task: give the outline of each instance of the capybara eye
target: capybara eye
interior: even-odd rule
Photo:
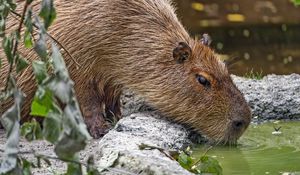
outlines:
[[[201,84],[206,87],[210,87],[211,84],[210,83],[204,76],[200,75],[196,75],[197,81]]]

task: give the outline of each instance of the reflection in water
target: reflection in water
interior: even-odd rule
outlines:
[[[249,174],[253,175],[270,174],[281,174],[289,172],[300,174],[300,122],[287,122],[285,123],[269,123],[258,125],[252,124],[240,140],[238,145],[236,148],[224,147],[216,147],[210,150],[208,154],[215,157],[220,163],[223,168],[224,175],[240,175]],[[202,155],[204,148],[200,146],[195,149],[194,157],[199,157],[196,155]],[[282,134],[278,135],[273,135],[274,127],[278,128],[280,125]]]

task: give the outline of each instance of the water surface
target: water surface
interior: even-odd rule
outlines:
[[[292,173],[300,175],[300,122],[278,122],[273,123],[268,123],[257,125],[251,125],[239,141],[237,148],[229,147],[215,147],[208,152],[208,154],[216,158],[222,166],[224,175],[245,175],[249,174],[253,175],[274,174],[286,174]],[[202,155],[205,149],[203,146],[198,146],[194,151],[194,157]],[[278,135],[274,135],[274,127],[277,128],[281,127],[280,131],[283,132]]]

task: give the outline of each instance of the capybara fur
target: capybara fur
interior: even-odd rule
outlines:
[[[74,1],[56,0],[55,5],[58,15],[56,20],[48,32],[63,45],[72,55],[81,66],[76,66],[73,60],[64,53],[64,57],[67,64],[71,77],[75,83],[75,89],[85,121],[92,136],[99,137],[105,133],[108,126],[105,116],[120,117],[120,96],[122,89],[127,88],[132,90],[146,99],[148,103],[157,109],[166,117],[180,123],[184,124],[205,135],[212,140],[230,142],[238,139],[250,123],[251,112],[243,96],[234,84],[225,65],[208,46],[195,39],[191,38],[176,16],[170,0],[99,0],[95,1],[87,0]],[[33,97],[36,88],[35,81],[30,66],[18,78],[18,84],[26,94],[25,105],[22,112],[22,119],[29,120],[30,101]],[[4,63],[1,69],[0,80],[1,84],[0,89],[4,88],[7,74],[8,65],[3,58]],[[33,52],[20,46],[20,53],[30,60],[37,59]],[[17,20],[11,18],[7,26],[8,30],[16,26]],[[8,108],[8,102],[2,102],[0,114]],[[4,58],[3,51],[1,51],[0,57]]]

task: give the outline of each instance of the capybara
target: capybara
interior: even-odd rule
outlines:
[[[164,116],[175,121],[186,125],[215,141],[234,142],[239,138],[250,123],[251,112],[243,96],[232,81],[226,66],[209,47],[198,40],[191,37],[179,21],[170,0],[84,0],[76,1],[56,0],[55,5],[58,15],[56,20],[48,32],[63,45],[73,56],[79,64],[78,69],[74,62],[68,55],[63,54],[71,76],[75,83],[75,89],[85,121],[92,136],[96,138],[103,135],[108,126],[105,116],[120,117],[120,96],[122,89],[127,88],[132,90],[143,97]],[[18,78],[18,84],[26,94],[25,105],[23,111],[23,119],[29,119],[30,100],[33,98],[36,87],[31,68],[29,66]],[[0,88],[4,88],[8,67],[7,63],[4,58],[1,70],[0,80],[1,84]],[[33,52],[21,47],[21,54],[30,60],[37,59]],[[11,22],[7,25],[8,29],[16,27],[17,20],[10,18]],[[8,107],[8,103],[3,101],[0,115]],[[4,57],[3,51],[1,51],[0,58]]]

